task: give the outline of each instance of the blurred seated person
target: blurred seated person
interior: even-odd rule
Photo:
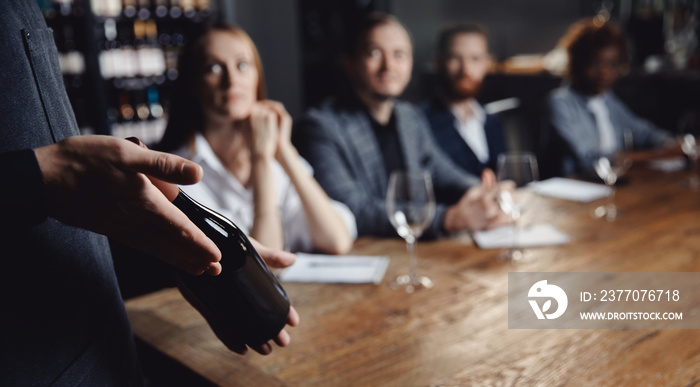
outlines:
[[[256,47],[248,35],[238,27],[219,24],[210,27],[184,50],[180,59],[179,83],[173,100],[170,119],[159,148],[193,160],[204,168],[204,178],[197,184],[182,189],[202,204],[228,217],[245,232],[266,246],[294,251],[315,251],[334,254],[342,254],[348,251],[356,234],[354,216],[344,204],[330,200],[310,173],[310,167],[301,158],[291,142],[292,119],[281,103],[265,99],[263,67]]]
[[[476,99],[484,79],[491,65],[491,57],[488,50],[488,34],[480,25],[464,24],[447,28],[441,32],[438,41],[437,53],[434,62],[438,75],[439,81],[438,91],[432,99],[421,104],[438,144],[453,161],[467,172],[478,175],[487,167],[495,170],[498,155],[506,151],[505,140],[500,120],[496,115],[487,114],[483,107]]]
[[[492,171],[485,172],[483,186],[476,176],[466,173],[454,164],[437,145],[430,132],[429,125],[421,111],[413,105],[398,99],[410,81],[413,59],[413,46],[408,31],[395,17],[383,14],[371,14],[359,23],[347,45],[342,65],[351,83],[350,87],[316,108],[311,109],[295,128],[293,140],[300,152],[314,167],[318,181],[330,196],[345,203],[355,214],[359,235],[386,236],[398,236],[387,216],[385,198],[391,172],[402,170],[414,171],[425,170],[431,174],[437,202],[436,216],[424,236],[435,237],[462,230],[472,231],[490,228],[505,223],[508,218],[499,208],[494,195],[495,177]]]
[[[627,52],[625,38],[621,30],[609,22],[602,24],[592,19],[575,24],[564,39],[567,43],[568,63],[567,73],[570,84],[552,91],[548,97],[549,123],[565,149],[561,157],[561,174],[565,175],[590,173],[597,158],[604,155],[612,155],[620,151],[666,147],[674,143],[671,135],[648,121],[638,117],[625,106],[613,93],[612,88],[627,63]],[[562,152],[561,146],[554,151]]]

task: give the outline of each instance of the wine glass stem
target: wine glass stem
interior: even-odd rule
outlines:
[[[615,211],[615,203],[614,205],[616,190],[614,186],[615,185],[610,185],[611,191],[612,192],[608,195],[606,208],[606,212],[610,213],[614,211]]]
[[[698,166],[698,157],[692,156],[694,157],[690,157],[691,166],[690,185],[692,186],[696,186],[700,184],[700,172]]]
[[[417,259],[415,249],[416,251],[416,239],[413,235],[406,237],[406,243],[407,251],[409,258],[409,276],[412,282],[413,280],[414,282],[416,275]]]
[[[520,249],[519,241],[520,225],[520,217],[519,215],[517,216],[513,216],[513,225],[514,231],[513,230],[512,250],[515,251],[519,251]]]

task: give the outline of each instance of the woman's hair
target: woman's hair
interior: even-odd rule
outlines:
[[[168,122],[164,135],[156,148],[163,151],[173,151],[192,139],[195,133],[203,130],[204,118],[200,103],[194,94],[194,90],[198,87],[197,82],[201,82],[201,77],[203,65],[205,44],[210,34],[216,32],[227,32],[243,40],[250,46],[253,57],[254,64],[258,72],[257,100],[266,99],[265,81],[261,59],[255,44],[247,33],[239,27],[223,23],[217,23],[205,27],[201,33],[186,43],[179,57],[178,66],[179,77],[175,82],[171,99]]]
[[[560,44],[566,48],[568,56],[567,74],[573,83],[585,80],[585,70],[593,61],[597,53],[602,50],[609,47],[614,47],[618,49],[623,63],[627,63],[627,45],[625,37],[622,31],[616,26],[610,22],[601,22],[595,19],[585,19],[574,24],[569,30],[562,40]]]

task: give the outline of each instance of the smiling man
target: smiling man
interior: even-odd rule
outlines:
[[[425,234],[433,237],[454,231],[486,229],[504,223],[507,218],[499,209],[493,195],[495,180],[492,172],[486,173],[483,186],[476,176],[463,172],[443,154],[435,142],[422,112],[411,104],[398,99],[410,81],[413,62],[413,47],[408,31],[395,17],[383,14],[371,14],[358,25],[347,44],[343,65],[351,84],[351,90],[310,111],[295,127],[293,140],[302,156],[312,164],[318,181],[331,197],[346,204],[356,216],[358,235],[390,236],[396,234],[387,217],[385,199],[390,173],[400,170],[426,170],[431,174],[438,204],[435,219]]]
[[[488,167],[495,170],[498,154],[506,151],[505,140],[501,123],[497,116],[488,114],[476,99],[484,79],[491,66],[491,57],[488,50],[488,39],[486,31],[480,26],[472,24],[463,24],[446,28],[439,36],[437,53],[434,62],[440,81],[439,93],[421,105],[429,121],[437,142],[452,160],[467,172],[478,174]]]

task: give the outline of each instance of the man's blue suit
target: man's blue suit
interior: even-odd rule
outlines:
[[[420,105],[429,122],[434,136],[438,144],[451,159],[464,170],[472,174],[479,175],[487,167],[496,171],[497,158],[499,154],[506,152],[506,147],[504,133],[499,117],[491,114],[487,114],[484,127],[489,154],[489,158],[485,164],[481,162],[461,136],[456,127],[457,122],[454,115],[443,101],[435,98]]]

